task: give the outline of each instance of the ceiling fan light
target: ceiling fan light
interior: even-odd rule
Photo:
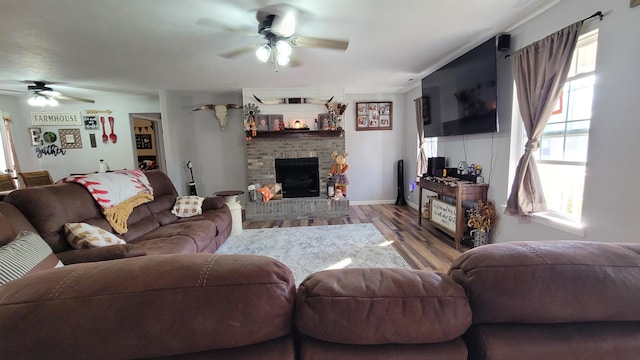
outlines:
[[[290,57],[279,54],[277,58],[277,63],[282,66],[287,65],[290,61]]]
[[[48,97],[47,102],[48,105],[53,107],[54,106],[58,106],[59,104],[59,103],[56,99],[52,97]]]
[[[284,40],[278,40],[276,43],[276,50],[279,56],[284,56],[288,57],[290,56],[292,52],[292,48],[288,41]]]
[[[263,62],[267,62],[268,61],[271,54],[271,48],[269,45],[265,44],[266,45],[261,46],[257,49],[255,53],[257,58],[261,61]]]
[[[33,96],[29,96],[27,101],[29,105],[34,106],[38,106],[37,96],[31,95]]]

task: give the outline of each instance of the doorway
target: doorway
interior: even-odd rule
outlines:
[[[159,169],[166,173],[166,163],[164,153],[164,146],[162,132],[161,113],[130,113],[130,123],[133,130],[134,137],[133,144],[135,151],[134,150],[135,163],[139,169],[146,170]]]

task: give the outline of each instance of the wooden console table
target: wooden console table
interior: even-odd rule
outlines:
[[[455,231],[449,228],[431,220],[431,208],[430,211],[430,222],[437,227],[454,238],[455,242],[455,248],[460,250],[460,242],[467,227],[465,217],[465,211],[462,205],[463,201],[472,200],[472,201],[481,200],[486,201],[487,197],[488,184],[478,184],[462,181],[447,180],[447,182],[437,181],[430,178],[421,178],[419,184],[419,224],[422,224],[422,195],[423,189],[436,193],[439,199],[449,198],[455,201],[455,205],[451,204],[451,206],[455,206]],[[448,185],[448,183],[455,183],[455,186]]]

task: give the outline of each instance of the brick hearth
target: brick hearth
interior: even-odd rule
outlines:
[[[320,187],[320,198],[300,198],[277,200],[272,200],[267,203],[255,203],[247,202],[245,210],[247,220],[276,220],[314,216],[325,216],[330,217],[348,215],[348,200],[334,201],[326,199],[326,182],[330,169],[334,162],[330,155],[334,151],[345,152],[345,140],[343,136],[333,137],[298,136],[294,134],[281,134],[286,135],[273,138],[262,138],[258,137],[246,142],[248,184],[266,184],[275,182],[275,158],[317,157],[319,161]]]

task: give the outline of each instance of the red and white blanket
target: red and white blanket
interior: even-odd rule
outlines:
[[[83,185],[90,193],[101,207],[107,220],[114,230],[120,234],[127,233],[127,219],[135,207],[153,200],[153,190],[145,174],[140,170],[123,170],[112,172],[70,176],[62,180],[64,182],[74,182]]]

